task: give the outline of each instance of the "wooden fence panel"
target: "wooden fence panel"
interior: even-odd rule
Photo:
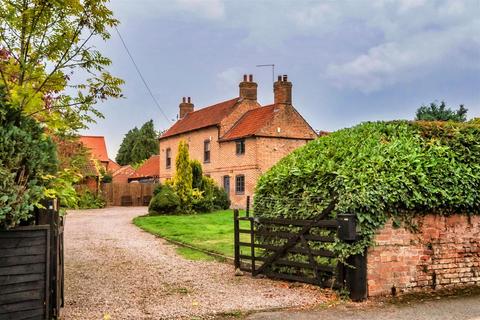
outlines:
[[[103,185],[103,194],[107,202],[107,206],[148,206],[150,200],[153,195],[153,191],[158,184],[156,183],[107,183]]]
[[[0,319],[48,319],[48,314],[50,282],[49,276],[50,260],[50,227],[48,226],[41,226],[21,227],[13,230],[5,231],[0,231]]]

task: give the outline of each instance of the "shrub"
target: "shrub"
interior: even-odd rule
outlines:
[[[191,168],[192,172],[192,188],[202,189],[201,188],[203,175],[203,171],[201,163],[197,160],[191,160],[190,163]]]
[[[254,208],[256,216],[275,217],[313,218],[335,198],[336,204],[332,217],[340,213],[355,213],[360,227],[360,240],[351,245],[338,242],[333,247],[342,257],[361,252],[370,245],[375,232],[390,218],[403,221],[414,228],[408,221],[413,215],[429,213],[444,214],[459,213],[476,214],[480,212],[480,125],[440,122],[414,122],[398,121],[366,123],[321,137],[298,149],[280,161],[260,178],[256,187]]]
[[[217,209],[225,210],[229,208],[230,208],[231,202],[229,198],[228,199],[228,195],[224,189],[219,187],[215,184],[213,192],[214,198],[214,208]]]
[[[78,201],[78,209],[93,209],[104,208],[106,204],[106,202],[104,198],[100,194],[98,195],[89,190],[78,191],[79,198]]]
[[[219,188],[213,179],[209,177],[203,176],[202,181],[200,185],[201,198],[197,198],[198,200],[194,202],[193,209],[197,212],[209,212],[222,209],[224,210],[230,208],[230,201],[227,194],[223,189]]]
[[[153,191],[153,196],[157,195],[161,191],[163,187],[162,184],[158,183],[158,185],[156,185]]]
[[[180,200],[178,196],[173,189],[167,186],[163,186],[160,190],[151,200],[149,206],[149,214],[173,214],[179,212]]]
[[[45,135],[42,127],[34,120],[21,115],[19,111],[11,109],[0,96],[0,228],[11,228],[29,219],[35,206],[43,198],[47,185],[47,177],[56,172],[57,166],[55,147],[51,140]]]

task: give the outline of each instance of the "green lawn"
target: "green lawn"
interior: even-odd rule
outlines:
[[[234,251],[233,214],[233,210],[224,210],[206,214],[173,216],[169,215],[161,216],[145,216],[134,218],[134,224],[148,232],[169,239],[223,255],[229,257],[233,257]],[[177,251],[188,259],[198,260],[208,259],[202,254],[186,248],[182,248]]]

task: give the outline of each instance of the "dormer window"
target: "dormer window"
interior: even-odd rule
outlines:
[[[236,140],[236,153],[237,155],[241,155],[245,154],[245,139],[240,139],[242,140]]]

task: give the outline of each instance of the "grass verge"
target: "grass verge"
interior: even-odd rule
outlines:
[[[189,245],[196,248],[212,252],[228,257],[233,257],[234,249],[233,216],[233,210],[222,210],[211,213],[191,215],[171,215],[145,216],[137,217],[133,220],[134,224],[148,232],[166,239]],[[189,248],[178,248],[177,252],[186,258],[193,260],[212,260],[214,258],[203,253]]]

